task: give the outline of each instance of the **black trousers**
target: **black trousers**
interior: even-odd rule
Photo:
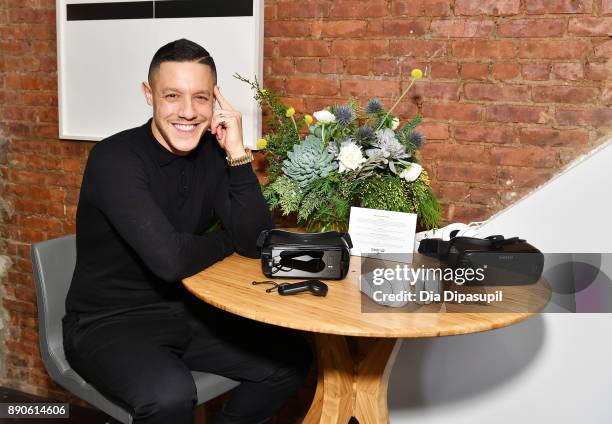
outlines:
[[[82,326],[78,321],[64,326],[64,342],[66,357],[73,368],[87,381],[106,396],[127,407],[133,413],[134,423],[151,424],[163,423],[192,424],[195,404],[197,399],[196,389],[190,370],[209,372],[240,381],[215,422],[219,424],[253,424],[266,422],[301,385],[311,367],[312,355],[308,344],[300,333],[238,317],[211,307],[199,301],[197,306],[175,312],[131,314],[102,319]]]

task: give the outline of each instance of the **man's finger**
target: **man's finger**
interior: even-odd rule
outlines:
[[[217,85],[214,88],[214,95],[222,109],[230,110],[233,111],[234,109],[230,103],[222,96]]]

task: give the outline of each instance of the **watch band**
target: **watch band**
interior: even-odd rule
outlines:
[[[226,157],[227,162],[229,166],[237,166],[245,164],[252,162],[254,158],[252,153],[249,148],[245,148],[246,154],[242,156],[236,158],[232,158]]]

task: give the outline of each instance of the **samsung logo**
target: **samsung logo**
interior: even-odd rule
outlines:
[[[512,255],[499,255],[498,258],[502,260],[513,260],[514,258],[514,256]]]

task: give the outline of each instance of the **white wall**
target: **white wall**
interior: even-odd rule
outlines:
[[[579,422],[593,424],[612,422],[612,404],[609,400],[612,377],[612,314],[544,313],[514,326],[483,333],[434,339],[405,339],[390,380],[389,391],[390,418],[392,423],[459,424],[497,423],[510,424],[525,422],[572,424]],[[609,194],[612,183],[612,140],[601,147],[519,202],[491,219],[483,228],[484,233],[523,237],[544,252],[580,252],[591,253],[612,252],[612,227],[609,220],[612,209],[612,198]],[[612,255],[604,255],[598,282],[576,295],[575,306],[579,311],[594,294],[610,303],[610,279],[606,276],[612,276]],[[580,255],[579,260],[597,264],[601,255]],[[552,278],[571,277],[571,271],[548,274]]]

